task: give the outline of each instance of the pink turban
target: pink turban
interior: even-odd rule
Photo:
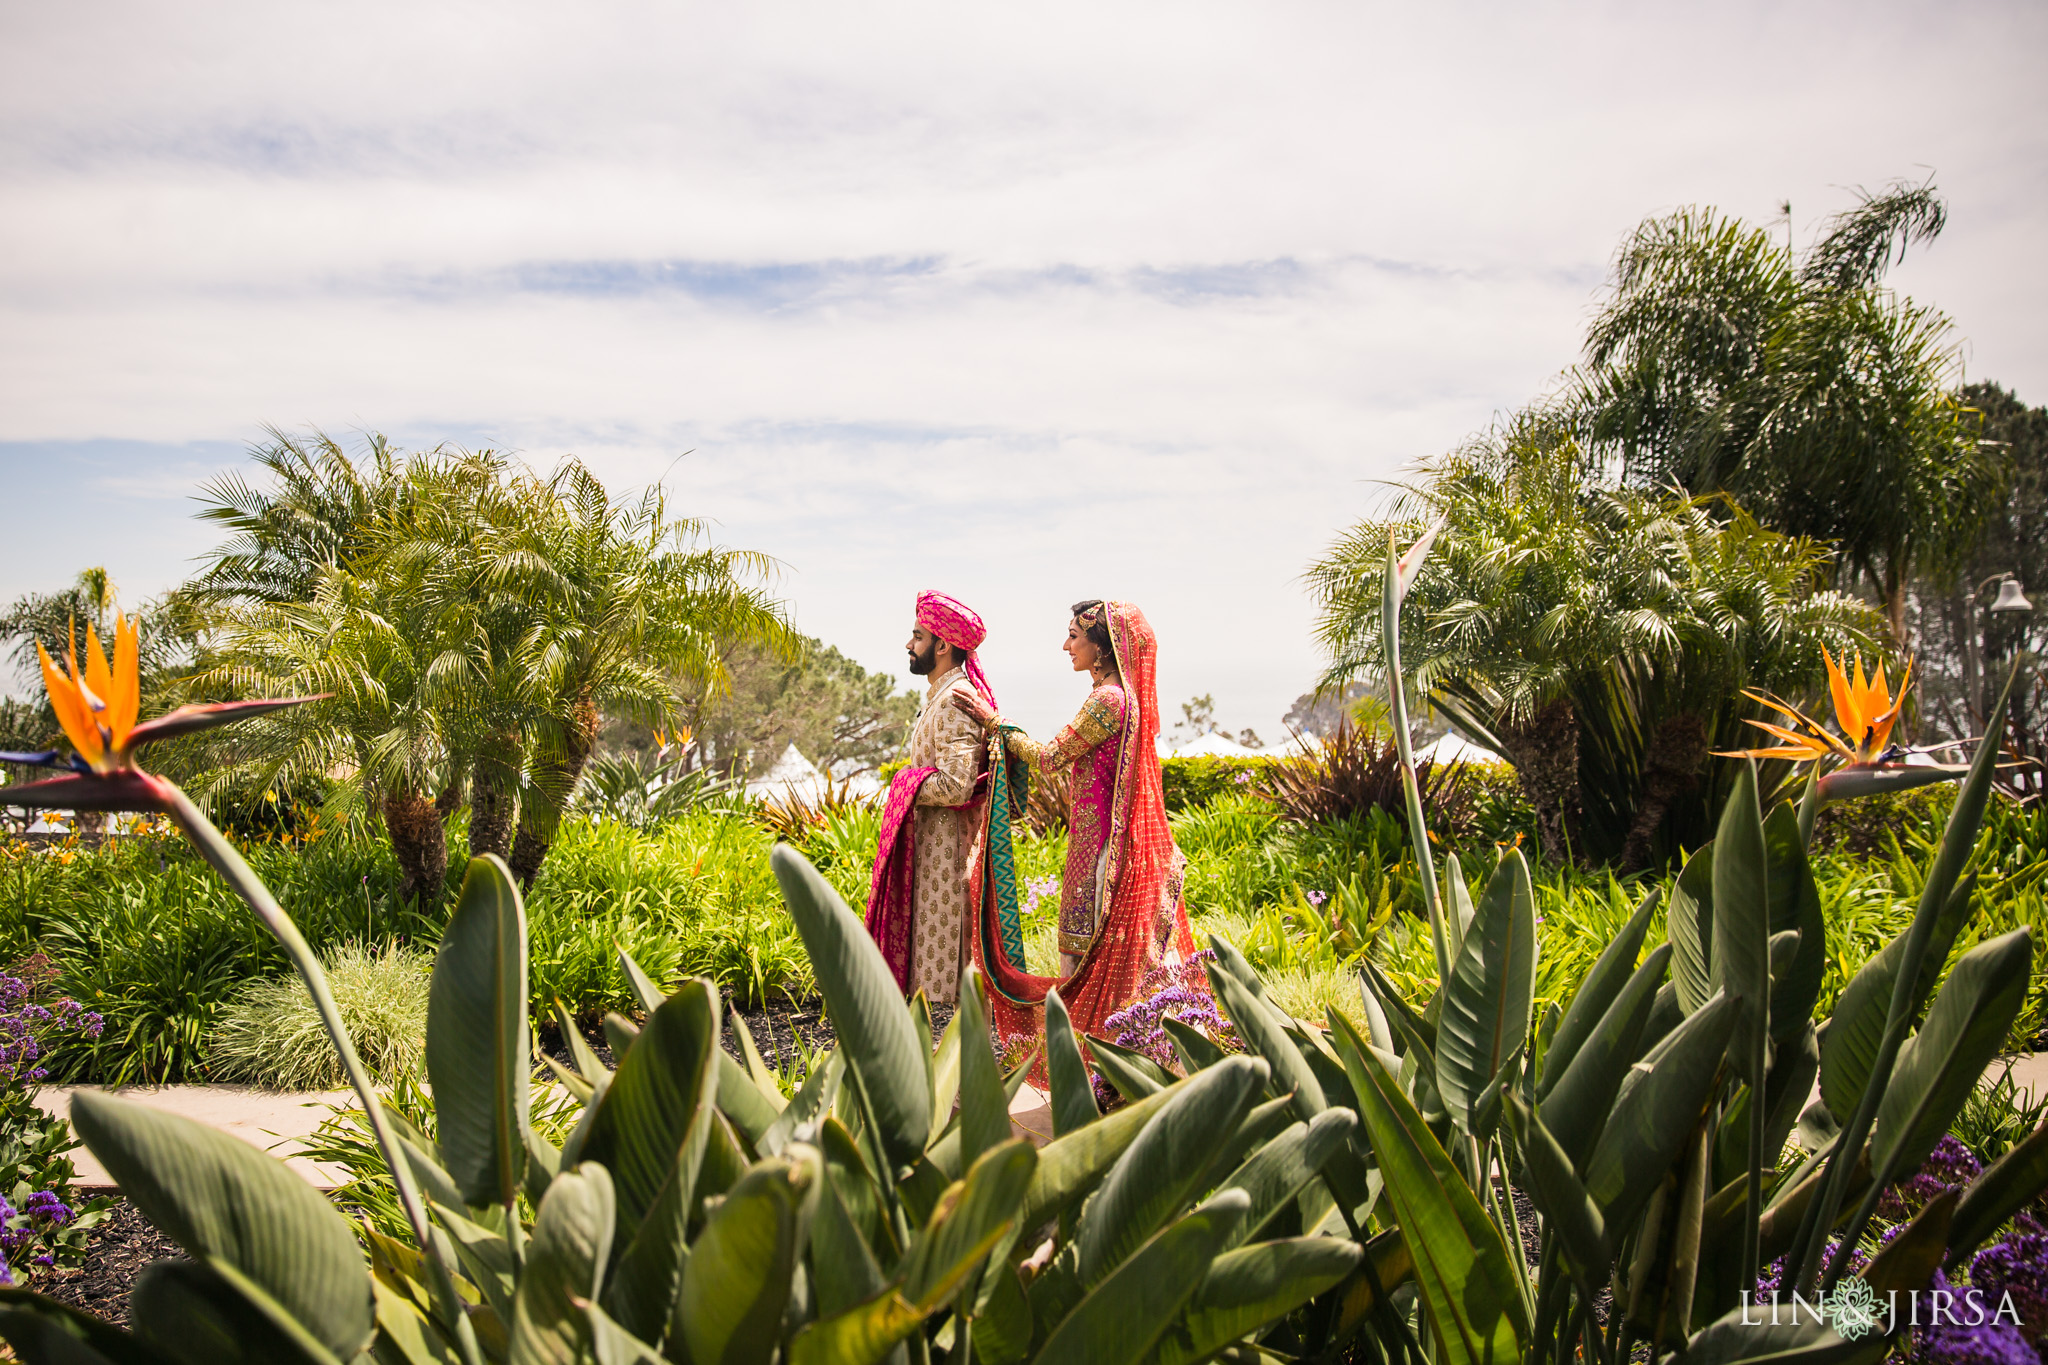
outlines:
[[[978,615],[954,598],[932,590],[919,592],[916,602],[916,621],[938,638],[957,649],[968,652],[965,668],[968,680],[993,710],[998,708],[995,696],[973,653],[986,638],[986,626]]]

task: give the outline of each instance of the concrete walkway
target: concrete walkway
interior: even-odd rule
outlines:
[[[323,1192],[347,1181],[346,1171],[338,1165],[315,1162],[292,1155],[336,1107],[354,1107],[354,1092],[279,1092],[224,1085],[173,1085],[160,1087],[123,1087],[110,1092],[121,1098],[207,1124],[286,1160],[286,1164]],[[76,1183],[80,1189],[96,1193],[115,1190],[114,1181],[91,1152],[82,1146],[68,1154],[77,1171]],[[39,1089],[35,1102],[46,1113],[69,1120],[70,1097],[81,1090],[103,1090],[97,1086],[50,1086]]]

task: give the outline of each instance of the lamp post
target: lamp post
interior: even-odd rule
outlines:
[[[1986,610],[1990,617],[2016,618],[2033,611],[2033,605],[2025,595],[2020,581],[2011,573],[2002,571],[1987,576],[1976,585],[1969,598],[1973,604],[1978,600],[1986,587],[1994,583],[1999,585],[1996,597]],[[1981,661],[1971,669],[1975,673],[1972,702],[1979,716],[1983,716],[1986,709],[1990,666],[1997,661],[1992,657],[1992,643],[1988,620],[1982,634],[1983,646]],[[1975,646],[1977,633],[1973,628],[1969,634],[1970,643]]]

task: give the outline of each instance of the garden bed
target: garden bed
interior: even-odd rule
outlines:
[[[129,1293],[144,1268],[152,1261],[164,1258],[186,1259],[177,1244],[150,1224],[136,1207],[124,1199],[116,1201],[105,1220],[88,1231],[83,1263],[75,1270],[53,1272],[34,1281],[31,1287],[48,1297],[72,1305],[117,1325],[126,1325]]]

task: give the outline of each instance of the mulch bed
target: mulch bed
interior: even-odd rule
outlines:
[[[82,1267],[36,1278],[28,1287],[53,1299],[78,1307],[117,1325],[126,1325],[129,1290],[145,1266],[154,1260],[165,1258],[185,1259],[179,1246],[146,1221],[139,1210],[125,1200],[116,1200],[107,1219],[90,1229]]]

